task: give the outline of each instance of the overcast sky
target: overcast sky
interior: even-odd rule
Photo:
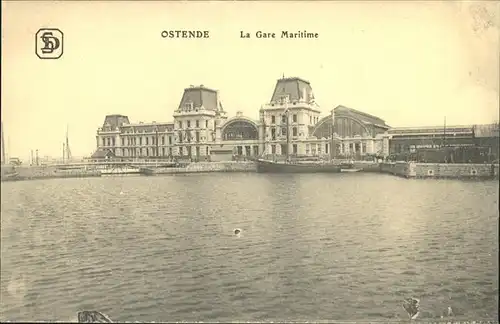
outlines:
[[[178,105],[185,87],[202,84],[220,91],[222,102],[231,117],[239,111],[257,120],[259,107],[270,100],[276,80],[282,76],[298,76],[310,81],[316,98],[324,114],[340,104],[379,116],[392,126],[442,125],[445,115],[449,124],[491,123],[499,118],[499,4],[492,1],[454,2],[411,1],[363,2],[188,2],[57,2],[2,2],[2,118],[9,155],[27,158],[31,149],[39,149],[41,155],[61,156],[66,127],[69,126],[70,143],[73,155],[89,155],[96,149],[95,133],[107,114],[127,114],[131,121],[173,121],[172,113]],[[40,27],[55,27],[64,31],[64,55],[58,60],[40,60],[35,54],[35,34]],[[239,39],[240,29],[254,34],[258,30],[273,32],[306,30],[319,33],[319,39]],[[175,29],[210,30],[210,39],[163,39],[160,32]]]

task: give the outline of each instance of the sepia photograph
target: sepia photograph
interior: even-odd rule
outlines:
[[[495,1],[105,1],[1,1],[1,133],[0,322],[119,322],[388,323],[499,323],[499,291],[500,3]]]

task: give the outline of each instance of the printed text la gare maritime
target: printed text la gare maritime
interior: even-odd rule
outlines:
[[[252,33],[240,31],[239,38],[246,38],[269,39],[283,38],[296,39],[315,39],[319,38],[319,34],[315,32],[301,31],[292,32],[290,31],[281,31],[280,33],[272,32],[267,32],[258,30],[260,31]],[[164,30],[160,33],[162,38],[210,38],[210,32],[207,30]]]
[[[309,39],[314,38],[319,38],[319,33],[309,32],[305,30],[303,31],[298,31],[294,32],[288,31],[281,31],[279,38],[302,39],[309,38]],[[264,39],[273,39],[278,38],[276,32],[270,32],[258,31],[254,33],[255,38]],[[248,32],[240,31],[240,38],[251,38],[251,34]]]

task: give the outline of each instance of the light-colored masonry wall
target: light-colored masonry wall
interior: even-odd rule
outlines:
[[[498,178],[499,174],[499,164],[449,164],[425,163],[403,162],[397,162],[395,163],[381,163],[380,168],[381,172],[411,178],[453,178],[457,179],[464,178]]]

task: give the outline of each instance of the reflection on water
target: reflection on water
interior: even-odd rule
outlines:
[[[451,306],[455,315],[470,318],[496,318],[498,302],[498,182],[415,181],[375,174],[285,175],[235,174],[206,174],[148,178],[138,177],[79,179],[2,183],[1,210],[1,320],[65,320],[75,317],[76,311],[98,309],[117,321],[205,321],[375,319],[409,318],[400,304],[405,298],[415,296],[421,300],[420,307],[425,317],[438,317]],[[236,228],[242,229],[239,237],[233,233]]]

